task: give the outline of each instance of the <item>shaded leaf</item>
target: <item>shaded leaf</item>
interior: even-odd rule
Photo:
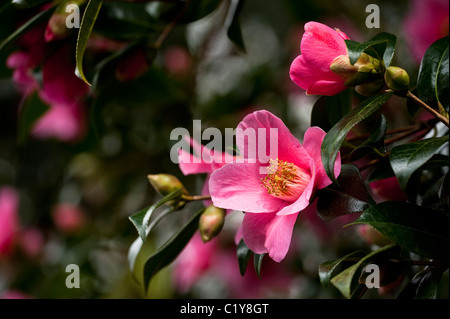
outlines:
[[[243,277],[245,274],[245,272],[252,252],[246,245],[242,238],[237,246],[237,252],[236,250],[239,267],[240,273]]]
[[[263,259],[266,254],[262,253],[264,254],[254,254],[254,265],[255,271],[259,279],[261,279],[261,268]]]
[[[78,34],[77,42],[76,47],[76,65],[75,74],[86,83],[91,86],[84,74],[83,67],[83,59],[87,44],[92,30],[94,25],[97,18],[103,2],[102,0],[90,0],[85,9]]]
[[[394,172],[397,177],[402,190],[406,190],[408,182],[412,174],[429,160],[449,141],[449,137],[447,136],[436,138],[431,138],[397,146],[391,150],[390,159],[391,166]]]
[[[321,150],[322,161],[327,174],[332,181],[336,181],[334,174],[334,168],[337,155],[342,144],[349,131],[357,124],[368,117],[381,107],[392,95],[392,93],[387,94],[377,95],[363,101],[360,105],[351,111],[346,115],[328,131],[322,143]]]
[[[160,200],[154,204],[149,207],[139,211],[128,218],[133,224],[136,228],[141,239],[145,242],[147,235],[147,229],[148,223],[154,211],[158,208],[170,201],[180,196],[182,189],[178,189],[165,196]]]
[[[374,262],[378,259],[385,257],[387,255],[392,255],[393,253],[398,251],[398,247],[394,245],[388,245],[370,253],[361,259],[356,263],[335,276],[331,279],[331,283],[347,298],[351,298],[353,293],[354,288],[364,267],[369,263]]]
[[[12,0],[11,3],[18,8],[23,9],[30,8],[41,4],[48,1],[49,0]]]
[[[449,260],[450,243],[450,239],[448,231],[450,224],[448,216],[429,209],[418,206],[405,202],[390,202],[386,201],[370,207],[354,222],[349,225],[364,223],[372,226],[385,236],[404,248],[419,255],[430,258],[445,260]]]
[[[397,297],[399,299],[435,299],[437,296],[440,281],[442,277],[443,272],[441,268],[433,267],[427,267],[419,272],[418,272]]]
[[[350,111],[351,107],[352,94],[353,90],[352,89],[348,89],[343,91],[338,94],[330,96],[321,96],[315,103],[312,110],[311,117],[311,126],[317,126],[321,127],[324,131],[328,131],[330,129],[345,115]]]
[[[329,261],[321,263],[319,266],[319,276],[321,283],[325,286],[329,285],[329,283],[334,274],[338,271],[343,264],[348,261],[349,258],[360,257],[366,256],[366,252],[359,250],[350,253],[336,260]]]
[[[423,101],[437,110],[439,109],[439,103],[443,106],[447,113],[449,112],[449,38],[448,36],[433,43],[427,50],[421,62],[417,83],[417,96]]]
[[[227,24],[227,36],[241,51],[245,53],[246,51],[239,20],[239,15],[242,9],[244,4],[244,0],[232,0],[229,11],[226,24]]]
[[[154,253],[146,259],[144,266],[144,286],[146,293],[152,277],[162,269],[172,263],[179,254],[184,248],[198,229],[198,223],[201,215],[206,208],[202,208],[195,213],[184,227],[176,233]]]
[[[20,111],[20,114],[18,122],[18,133],[17,135],[18,143],[21,144],[25,142],[32,129],[34,125],[39,119],[42,116],[48,111],[50,107],[42,101],[39,97],[37,92],[33,92],[25,101]]]
[[[345,40],[346,45],[350,62],[353,65],[357,61],[360,56],[362,52],[364,52],[380,60],[383,60],[386,67],[389,66],[395,51],[396,39],[394,35],[387,33],[383,32],[378,34],[370,40],[366,42],[359,42],[351,40]]]
[[[43,11],[42,11],[30,19],[28,20],[18,28],[0,43],[0,50],[1,50],[6,46],[14,41],[22,35],[31,29],[38,25],[44,21],[48,20],[48,19],[54,11],[56,7],[51,7],[47,9]]]

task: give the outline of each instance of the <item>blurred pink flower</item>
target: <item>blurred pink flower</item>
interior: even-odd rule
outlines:
[[[181,75],[186,73],[190,70],[192,62],[188,51],[184,47],[180,46],[175,46],[175,45],[168,48],[164,53],[164,64],[166,68],[169,73],[177,75]]]
[[[196,233],[185,247],[177,259],[174,268],[174,273],[173,271],[175,285],[180,292],[185,293],[189,291],[200,278],[209,268],[214,255],[218,248],[217,245],[217,237],[208,242],[204,243],[201,238],[200,233],[196,231]]]
[[[1,295],[0,293],[0,299],[33,299],[33,297],[20,291],[11,289],[11,290],[4,291]]]
[[[57,229],[61,230],[63,232],[70,233],[78,231],[84,227],[86,223],[86,213],[77,205],[70,203],[57,203],[53,208],[51,214],[54,223]]]
[[[409,10],[403,23],[403,28],[409,44],[413,58],[418,62],[420,62],[429,46],[434,42],[443,37],[449,35],[449,0],[412,0],[409,4]]]
[[[29,227],[21,231],[20,238],[20,245],[25,254],[31,258],[37,257],[42,251],[45,244],[45,240],[44,235],[40,229],[33,227]]]
[[[305,133],[303,145],[295,138],[280,119],[268,111],[258,111],[246,116],[238,126],[236,137],[238,148],[244,156],[244,160],[229,163],[211,174],[209,186],[212,200],[215,206],[223,208],[244,211],[245,215],[242,224],[242,235],[245,242],[250,249],[257,254],[268,253],[273,260],[280,262],[286,255],[290,245],[293,230],[298,214],[308,206],[313,198],[314,192],[329,185],[331,181],[326,174],[322,163],[320,149],[325,132],[317,127],[311,127]],[[268,150],[271,143],[277,143],[278,151],[278,158],[271,158],[269,167],[259,157],[260,150],[256,150],[257,158],[249,158],[244,151],[251,148],[252,141],[257,146],[265,145]],[[245,132],[249,127],[255,130],[264,129],[268,132],[272,127],[278,130],[277,140],[267,132],[264,140],[249,141],[245,136]],[[340,174],[340,156],[335,163],[335,176]],[[266,167],[268,174],[261,174]]]
[[[344,85],[345,79],[330,70],[330,66],[335,59],[342,55],[347,55],[346,45],[344,40],[349,39],[346,34],[338,30],[333,29],[323,24],[316,22],[307,22],[304,27],[304,33],[300,45],[301,55],[295,58],[291,65],[290,72],[290,76],[293,82],[303,89],[307,90],[307,94],[324,95],[334,95],[348,88]]]
[[[36,138],[56,138],[62,141],[75,141],[84,136],[86,129],[83,100],[89,91],[89,87],[74,74],[75,65],[72,45],[63,43],[56,46],[47,44],[44,38],[45,27],[40,26],[31,30],[21,37],[18,42],[22,50],[11,53],[7,60],[7,66],[13,69],[13,79],[26,98],[33,92],[37,91],[40,99],[50,107],[35,124],[31,132]],[[42,68],[42,86],[35,77],[34,73],[36,68]]]
[[[124,55],[120,60],[116,68],[116,78],[120,81],[130,81],[138,78],[147,72],[149,68],[149,62],[145,52],[143,49],[136,49],[129,53]]]
[[[15,241],[20,227],[19,222],[18,212],[19,198],[16,190],[9,186],[5,186],[0,189],[0,257],[6,257],[10,255],[14,247]]]
[[[369,184],[374,196],[374,198],[377,202],[382,201],[403,201],[407,200],[406,194],[403,192],[397,179],[395,176],[383,179],[374,181]]]

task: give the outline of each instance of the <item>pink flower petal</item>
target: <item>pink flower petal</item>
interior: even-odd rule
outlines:
[[[258,212],[272,212],[277,210],[282,207],[284,201],[276,198],[268,194],[266,189],[261,184],[261,180],[262,176],[259,171],[260,166],[255,163],[234,162],[228,164],[212,173],[210,178],[209,187],[212,199],[215,206],[227,209]]]
[[[274,261],[279,262],[285,257],[289,249],[290,244],[294,227],[298,214],[294,214],[285,216],[279,216],[274,213],[267,213],[263,214],[259,213],[246,213],[242,225],[242,233],[244,241],[249,248],[254,252],[258,254],[267,253]]]

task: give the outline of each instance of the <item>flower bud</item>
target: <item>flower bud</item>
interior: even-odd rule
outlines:
[[[393,66],[389,66],[386,70],[384,76],[385,81],[388,87],[393,90],[396,91],[403,91],[408,89],[410,80],[409,76],[405,70],[399,67]]]
[[[341,55],[335,58],[330,66],[330,70],[338,75],[345,80],[344,85],[347,86],[355,86],[369,81],[375,77],[383,71],[383,64],[377,59],[363,52],[353,66],[350,62],[348,55]]]
[[[199,223],[199,228],[201,236],[203,242],[207,242],[219,234],[224,224],[225,218],[225,211],[210,204],[203,213],[200,218]]]
[[[361,84],[357,85],[355,88],[356,92],[364,96],[371,96],[379,93],[381,89],[385,86],[384,79],[380,78],[378,79]]]
[[[175,190],[182,189],[183,193],[187,194],[187,192],[184,187],[182,183],[174,176],[169,174],[152,174],[154,175],[149,175],[147,176],[150,183],[154,188],[160,195],[165,196],[175,191]]]
[[[47,42],[64,38],[69,35],[70,31],[66,26],[66,21],[67,15],[68,14],[55,12],[56,13],[53,13],[48,22],[47,29],[46,27],[45,34],[45,39]]]

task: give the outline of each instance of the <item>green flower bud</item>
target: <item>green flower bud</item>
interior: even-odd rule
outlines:
[[[408,90],[410,81],[409,76],[405,70],[399,67],[393,66],[389,66],[386,70],[384,76],[385,81],[387,86],[391,89],[395,91],[404,91]]]
[[[152,175],[147,176],[150,183],[154,188],[160,195],[165,196],[171,193],[176,190],[181,189],[183,190],[183,193],[187,194],[187,192],[184,187],[182,183],[174,176],[169,174],[156,174]]]
[[[219,234],[224,224],[225,220],[225,210],[214,206],[210,204],[203,213],[200,218],[199,223],[199,229],[201,236],[203,242],[207,242]]]

